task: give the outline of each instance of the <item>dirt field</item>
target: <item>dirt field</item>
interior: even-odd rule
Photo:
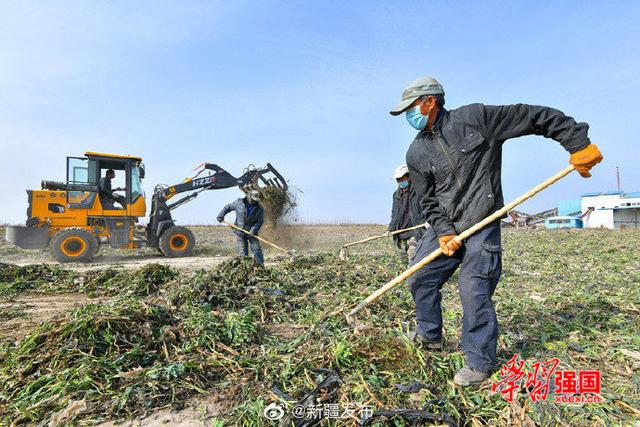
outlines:
[[[192,227],[198,243],[193,257],[182,259],[158,258],[153,250],[119,251],[103,248],[93,264],[57,266],[46,252],[23,251],[0,242],[0,263],[25,266],[0,282],[0,380],[12,386],[0,389],[0,425],[11,422],[58,425],[73,422],[102,425],[273,425],[261,413],[270,402],[287,400],[273,392],[276,388],[295,400],[313,388],[317,380],[314,368],[334,369],[342,374],[342,392],[332,391],[325,398],[344,406],[353,403],[384,409],[425,407],[457,423],[475,425],[631,425],[640,419],[640,335],[640,232],[596,230],[504,232],[504,272],[495,297],[501,328],[498,357],[503,364],[516,352],[531,361],[559,357],[565,369],[599,369],[603,376],[603,404],[532,404],[525,394],[509,405],[487,385],[477,390],[462,390],[450,381],[463,359],[458,345],[461,316],[454,276],[443,292],[446,351],[425,356],[404,338],[403,331],[414,320],[410,295],[401,286],[363,313],[356,330],[331,313],[347,310],[402,269],[388,238],[354,248],[347,262],[336,257],[341,244],[383,232],[384,226],[348,225],[340,226],[289,226],[275,236],[276,242],[299,253],[293,261],[266,247],[267,270],[233,262],[234,236],[223,227]],[[395,384],[425,383],[429,387],[410,394],[399,392]],[[34,375],[30,360],[42,366]],[[354,425],[355,419],[340,421],[340,425]],[[69,359],[57,359],[70,351]]]
[[[226,226],[189,226],[196,236],[196,246],[191,257],[185,258],[167,258],[160,255],[156,249],[142,248],[133,250],[115,249],[103,245],[92,263],[76,263],[66,264],[65,267],[80,271],[103,268],[107,266],[119,268],[135,268],[146,264],[157,263],[183,269],[205,268],[214,266],[231,256],[235,255],[235,237]],[[259,235],[285,248],[302,254],[323,251],[339,250],[342,244],[368,237],[373,234],[380,234],[387,230],[384,226],[368,225],[310,225],[294,226],[280,225],[276,232],[265,226]],[[4,238],[5,232],[4,227],[0,227],[0,262],[21,265],[27,265],[36,263],[57,264],[48,250],[39,251],[23,250],[8,243]],[[262,245],[267,262],[281,253],[267,245]],[[363,250],[371,250],[374,246],[369,245]]]

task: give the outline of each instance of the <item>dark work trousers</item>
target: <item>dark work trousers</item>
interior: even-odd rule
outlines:
[[[114,193],[113,198],[117,203],[121,205],[123,209],[126,209],[126,197],[122,195],[115,194]]]
[[[238,253],[242,256],[248,256],[248,246],[250,246],[254,257],[255,261],[260,264],[264,264],[264,259],[263,254],[259,240],[254,237],[251,237],[243,233],[242,235],[236,234],[237,238],[237,243]]]
[[[461,249],[452,257],[442,255],[421,269],[408,280],[416,307],[417,333],[429,340],[442,340],[441,288],[460,265],[459,286],[459,293],[463,310],[463,324],[461,345],[465,355],[466,365],[474,370],[488,372],[495,368],[498,327],[492,296],[502,272],[500,219],[465,240]],[[430,226],[425,232],[417,246],[415,255],[410,262],[411,266],[439,247],[439,243],[434,231]]]
[[[122,195],[117,194],[113,194],[111,198],[104,197],[100,197],[101,203],[104,209],[121,209],[115,207],[114,202],[116,202],[121,205],[122,209],[126,209],[126,198]]]

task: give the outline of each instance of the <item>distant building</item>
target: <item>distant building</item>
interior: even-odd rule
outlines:
[[[607,228],[611,229],[634,228],[640,228],[640,192],[627,193],[614,191],[608,192],[582,194],[581,205],[582,218],[585,228]]]
[[[578,198],[579,199],[562,200],[558,202],[557,207],[557,216],[580,216],[582,212],[581,207],[582,199]]]
[[[557,208],[544,211],[534,215],[530,215],[522,212],[513,210],[509,212],[510,220],[503,225],[518,228],[543,227],[549,229],[582,228],[606,228],[611,229],[640,228],[640,192],[627,193],[615,191],[591,193],[582,195],[581,198],[562,200],[557,203]]]
[[[544,221],[544,227],[547,229],[553,229],[576,228],[582,228],[582,221],[579,217],[559,215],[547,218]]]
[[[544,227],[549,229],[566,228],[606,228],[611,229],[640,228],[640,192],[628,193],[613,191],[608,192],[590,193],[582,195],[580,199],[572,199],[559,201],[557,207],[557,216],[549,217],[544,220]]]

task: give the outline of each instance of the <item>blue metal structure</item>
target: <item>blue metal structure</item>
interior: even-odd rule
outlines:
[[[550,217],[545,219],[544,225],[546,229],[559,229],[578,228],[582,228],[582,220],[578,217],[568,216],[558,216]]]
[[[562,200],[558,202],[557,207],[557,216],[579,216],[581,213],[581,199],[571,199],[569,200]]]

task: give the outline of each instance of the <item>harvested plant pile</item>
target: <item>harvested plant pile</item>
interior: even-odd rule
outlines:
[[[151,265],[131,273],[62,273],[67,290],[116,295],[108,304],[89,304],[55,321],[44,323],[21,341],[0,346],[0,424],[46,421],[67,408],[67,422],[93,422],[141,414],[163,405],[181,406],[187,396],[220,395],[230,402],[224,417],[230,425],[269,425],[262,410],[272,402],[337,403],[342,407],[371,405],[376,409],[423,409],[440,417],[440,423],[452,422],[464,425],[606,425],[633,424],[639,415],[640,397],[637,353],[640,349],[640,272],[640,233],[580,232],[505,233],[504,276],[494,297],[501,324],[499,358],[503,364],[515,353],[532,362],[559,357],[562,369],[596,369],[602,371],[603,403],[574,405],[545,402],[533,404],[524,392],[511,405],[486,385],[479,389],[454,387],[451,377],[464,362],[458,347],[461,313],[454,279],[443,290],[446,352],[424,354],[405,337],[404,331],[414,318],[411,298],[406,289],[397,288],[364,312],[355,331],[334,310],[350,308],[403,268],[392,256],[353,256],[345,262],[330,254],[279,260],[267,269],[236,258],[213,269],[180,274],[173,270]],[[14,283],[31,283],[16,273],[3,277],[3,286],[18,291]],[[56,275],[44,276],[40,282],[22,289],[55,288]],[[341,420],[342,425],[352,425],[356,419]],[[398,418],[395,425],[410,425]]]
[[[134,271],[126,270],[108,269],[81,274],[66,270],[56,266],[42,265],[17,266],[9,264],[0,264],[0,296],[12,296],[27,291],[38,293],[81,292],[91,295],[119,296],[128,295],[144,296],[157,291],[159,287],[173,279],[177,276],[177,272],[169,267],[158,264],[149,264]]]
[[[296,196],[290,191],[286,191],[278,187],[270,186],[272,187],[266,187],[261,190],[261,204],[265,211],[265,221],[266,225],[274,228],[289,215],[292,214],[297,204]]]
[[[35,291],[52,292],[58,287],[66,288],[72,286],[73,282],[73,274],[56,266],[40,265],[16,266],[16,265],[0,263],[0,296],[10,296],[18,294],[25,291]]]

